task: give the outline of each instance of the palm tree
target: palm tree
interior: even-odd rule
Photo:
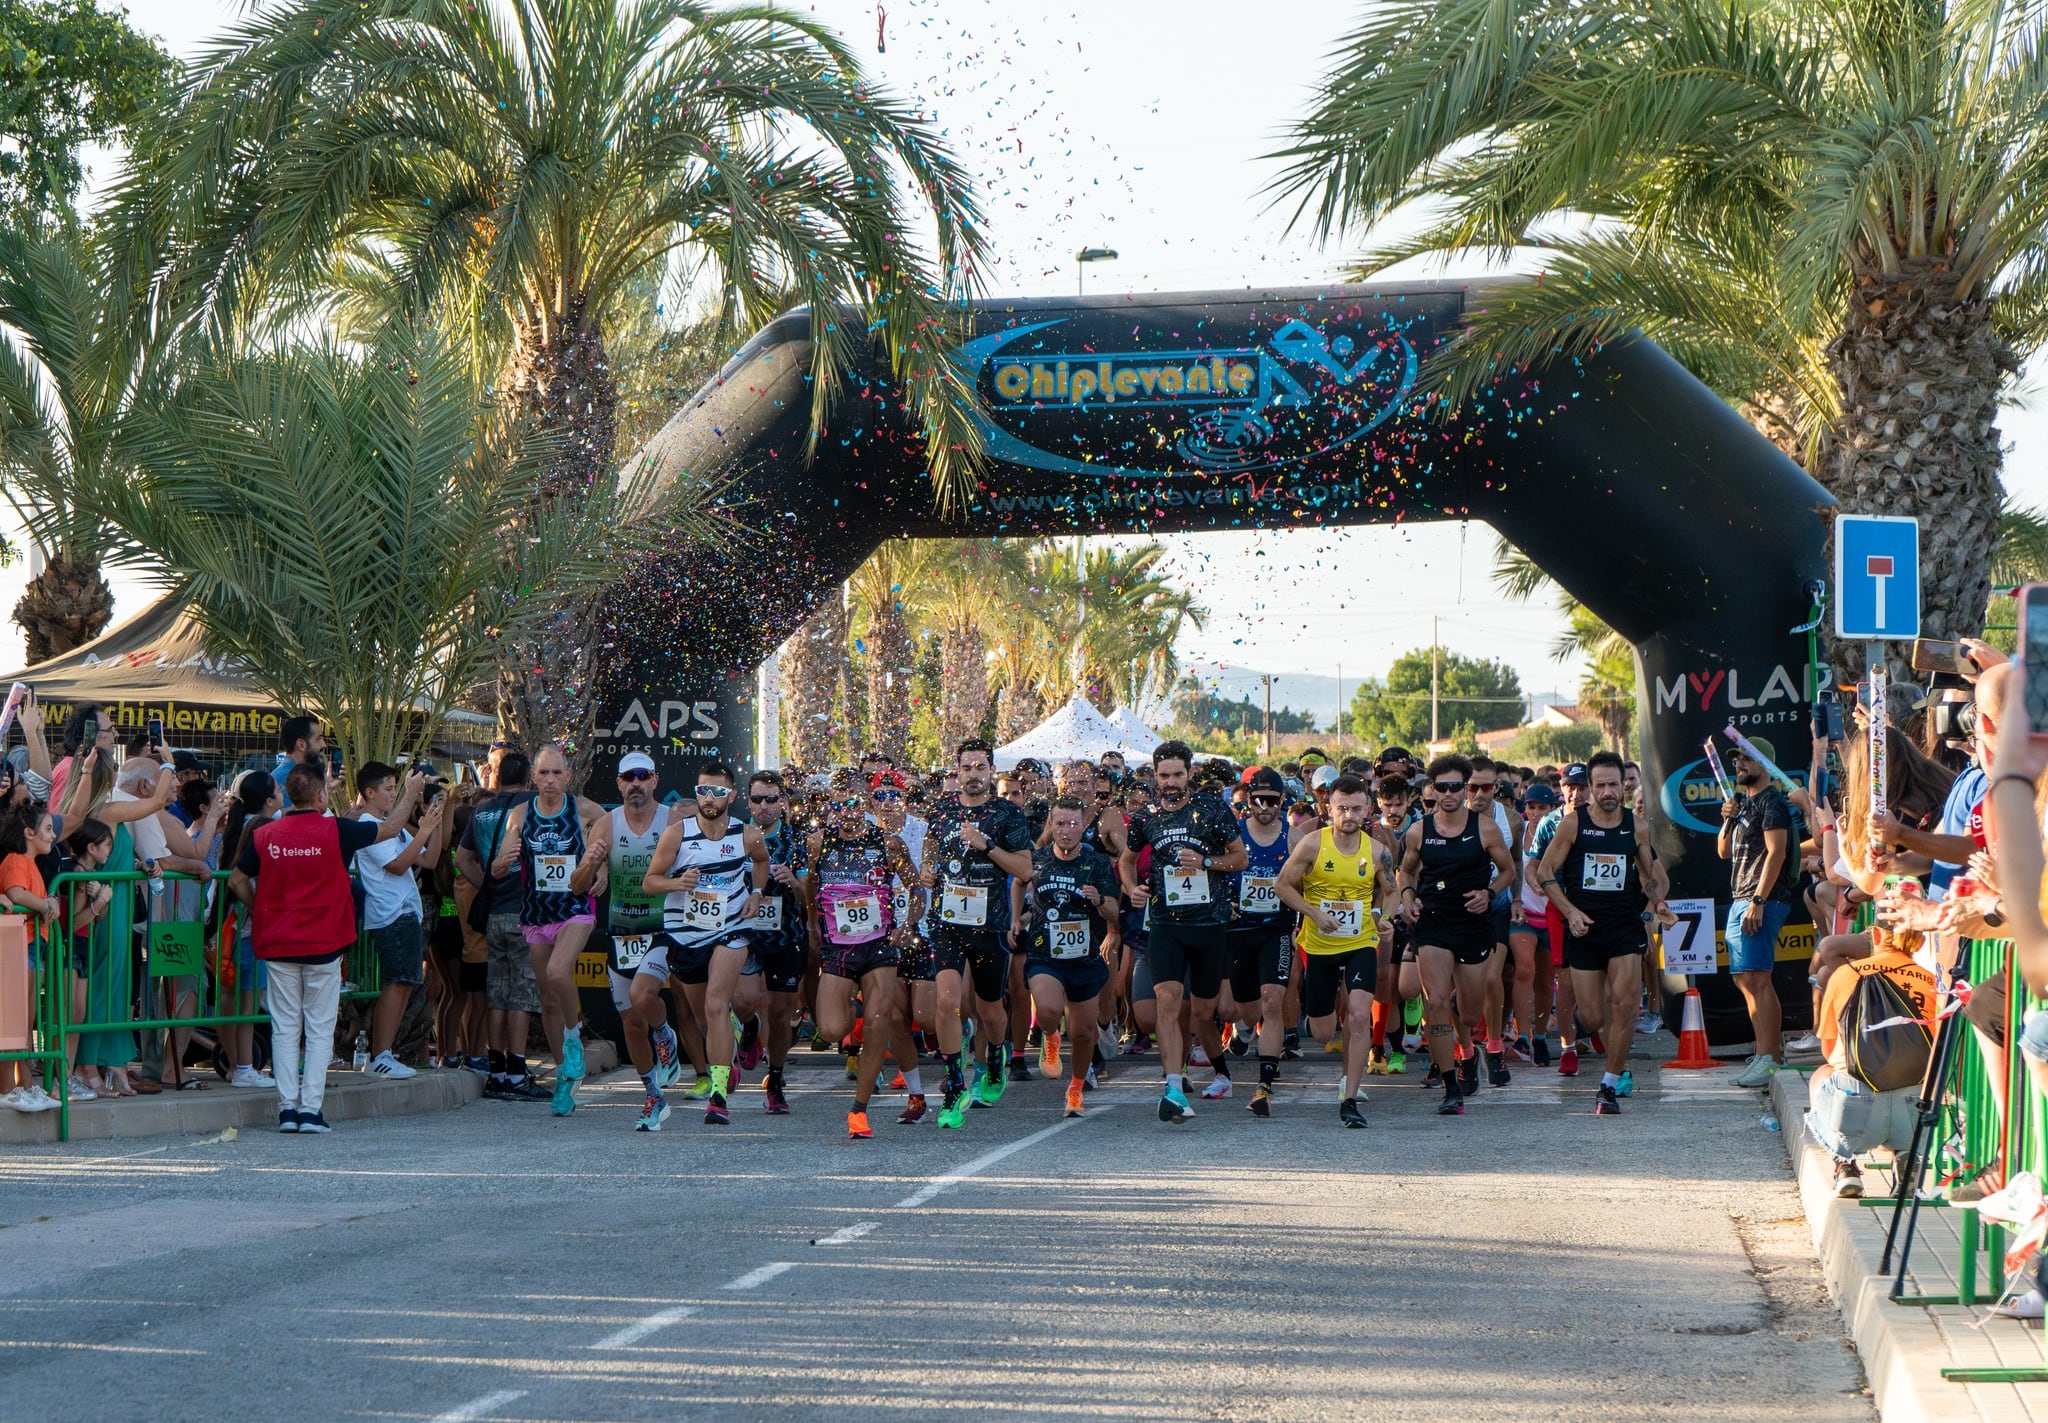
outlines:
[[[988,632],[1000,624],[1001,613],[1027,575],[1028,546],[1016,540],[963,539],[938,542],[930,547],[927,573],[921,587],[913,590],[913,601],[922,620],[935,628],[940,640],[941,675],[940,724],[942,758],[950,763],[961,741],[979,734],[990,704]]]
[[[1751,375],[1716,386],[1741,402],[1760,395],[1796,426],[1805,406],[1818,429],[1808,466],[1848,510],[1927,516],[1925,623],[1934,637],[1973,631],[1983,605],[2001,495],[1997,402],[2002,384],[2048,336],[2048,144],[2038,107],[2047,60],[2037,6],[1988,0],[1847,0],[1831,6],[1726,4],[1726,0],[1396,0],[1375,8],[1346,44],[1288,149],[1281,183],[1325,236],[1361,229],[1416,198],[1450,205],[1434,236],[1439,244],[1509,249],[1540,233],[1591,229],[1596,236],[1557,242],[1566,291],[1513,297],[1517,309],[1446,353],[1435,377],[1464,390],[1525,362],[1590,348],[1635,326],[1713,344],[1738,367],[1745,331],[1756,348]],[[1733,268],[1753,289],[1716,320],[1673,325],[1674,299],[1707,265],[1687,253],[1745,253]],[[1627,278],[1637,263],[1660,277],[1667,296],[1651,301]],[[1815,351],[1829,378],[1814,388]]]
[[[109,299],[97,254],[75,223],[0,232],[0,492],[42,549],[43,565],[14,608],[14,619],[24,630],[31,665],[70,650],[97,637],[112,617],[113,594],[101,570],[110,532],[89,508],[93,490],[124,481],[130,469],[118,435],[146,366],[148,349]]]
[[[787,692],[788,734],[791,757],[808,772],[828,766],[836,718],[840,680],[846,665],[848,622],[842,586],[835,586],[819,599],[815,610],[788,641],[783,670]],[[773,748],[762,748],[762,757],[773,755]]]
[[[909,605],[925,573],[930,556],[927,544],[905,539],[886,542],[854,574],[848,584],[855,607],[866,616],[861,640],[866,674],[867,737],[859,751],[877,750],[902,762],[910,729],[913,663],[915,654]]]
[[[1586,663],[1579,690],[1580,705],[1595,713],[1610,748],[1625,755],[1634,718],[1638,683],[1634,646],[1568,592],[1557,589],[1557,603],[1567,627],[1551,645],[1552,660],[1564,662],[1577,655]],[[1492,580],[1497,589],[1509,598],[1524,602],[1552,584],[1549,576],[1524,552],[1503,537],[1496,542]]]
[[[137,477],[95,490],[90,509],[126,537],[116,556],[149,568],[192,600],[212,647],[245,663],[253,679],[282,706],[307,708],[336,726],[350,764],[420,751],[505,638],[520,638],[558,602],[605,579],[614,559],[646,552],[638,530],[665,523],[708,538],[700,510],[656,503],[645,487],[601,491],[573,504],[536,505],[536,489],[555,457],[552,441],[502,421],[496,403],[471,384],[466,357],[443,338],[395,330],[369,350],[350,354],[331,344],[205,363],[160,406],[135,413],[123,438],[133,453]]]
[[[1162,544],[1151,542],[1128,546],[1105,545],[1085,550],[1047,543],[1033,559],[1033,578],[1042,591],[1055,641],[1066,639],[1065,678],[1048,690],[1055,697],[1079,693],[1105,711],[1143,698],[1149,689],[1172,686],[1179,667],[1173,646],[1184,625],[1203,626],[1206,615],[1188,592],[1175,589],[1158,571],[1168,552]]]

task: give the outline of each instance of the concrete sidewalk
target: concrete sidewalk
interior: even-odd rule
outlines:
[[[1805,1135],[1806,1076],[1785,1070],[1774,1077],[1771,1096],[1824,1276],[1850,1330],[1884,1423],[2048,1423],[2048,1384],[1960,1384],[1943,1379],[1941,1369],[1959,1366],[2043,1366],[2045,1344],[2041,1330],[1989,1314],[1990,1299],[1977,1306],[1915,1306],[1889,1301],[1890,1280],[1878,1270],[1891,1212],[1834,1197],[1831,1159]],[[1908,1295],[1956,1295],[1959,1257],[1958,1210],[1921,1208],[1906,1281]],[[1868,1169],[1866,1189],[1872,1196],[1885,1192],[1887,1177]]]

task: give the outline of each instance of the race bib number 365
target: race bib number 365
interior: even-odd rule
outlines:
[[[714,931],[724,927],[725,909],[725,897],[718,892],[706,890],[693,890],[684,907],[684,921],[689,928],[701,931]]]

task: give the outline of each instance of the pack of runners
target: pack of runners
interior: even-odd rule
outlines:
[[[1582,1051],[1605,1054],[1593,1110],[1618,1114],[1645,984],[1644,959],[1667,886],[1618,756],[1606,752],[1561,769],[1503,767],[1484,757],[1439,756],[1422,767],[1401,748],[1332,765],[1319,751],[1281,767],[1230,768],[1168,740],[1140,768],[1076,761],[1053,770],[1028,761],[998,775],[989,744],[969,739],[943,774],[909,776],[882,755],[822,776],[701,764],[689,794],[658,800],[655,760],[641,751],[620,758],[615,808],[566,794],[566,764],[552,747],[533,758],[533,786],[503,787],[470,818],[455,863],[490,896],[491,1096],[548,1099],[558,1115],[576,1110],[585,1031],[572,971],[587,942],[601,948],[626,1050],[646,1092],[635,1131],[660,1132],[688,1062],[706,1126],[728,1124],[741,1076],[759,1071],[765,1113],[791,1114],[786,1072],[793,1050],[843,1053],[853,1086],[848,1135],[869,1138],[872,1096],[881,1087],[906,1094],[898,1122],[956,1130],[1033,1071],[1063,1082],[1066,1115],[1080,1117],[1119,1053],[1159,1052],[1159,1120],[1178,1124],[1233,1092],[1231,1058],[1257,1057],[1249,1114],[1271,1117],[1277,1081],[1308,1038],[1342,1060],[1337,1120],[1364,1128],[1367,1078],[1405,1074],[1412,1054],[1448,1117],[1483,1089],[1509,1087],[1515,1062],[1550,1068],[1552,1025],[1561,1033],[1555,1070],[1576,1077]],[[538,1010],[557,1066],[552,1093],[540,1091],[496,1033],[499,1015]]]

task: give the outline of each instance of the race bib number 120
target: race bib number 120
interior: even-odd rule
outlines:
[[[1599,892],[1618,892],[1626,886],[1626,858],[1618,854],[1586,854],[1583,860],[1581,889],[1586,891]]]

